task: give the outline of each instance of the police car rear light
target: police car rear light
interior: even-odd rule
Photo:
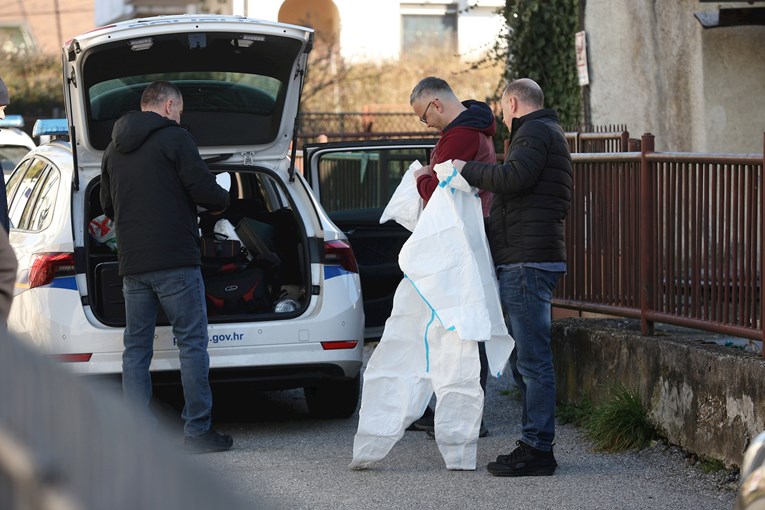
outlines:
[[[339,240],[327,241],[324,246],[325,250],[324,259],[324,264],[338,265],[350,272],[358,273],[358,266],[352,248],[346,241]]]
[[[77,354],[60,354],[55,356],[58,361],[65,362],[89,362],[92,356],[92,353],[79,353]]]
[[[352,349],[356,347],[358,343],[357,341],[327,341],[325,342],[321,342],[322,346],[324,350],[350,349]]]
[[[74,253],[51,252],[34,254],[29,276],[29,287],[32,288],[43,286],[51,283],[57,277],[75,275],[75,268]]]

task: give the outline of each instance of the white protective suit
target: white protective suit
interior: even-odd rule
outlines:
[[[434,391],[436,395],[435,424],[436,442],[449,470],[475,470],[477,443],[483,411],[483,393],[479,382],[480,366],[477,341],[485,341],[490,372],[498,377],[504,369],[514,345],[503,319],[495,274],[484,229],[481,203],[477,194],[448,161],[433,167],[441,182],[417,220],[412,234],[399,253],[399,264],[405,275],[394,296],[392,314],[386,322],[383,335],[365,370],[358,430],[355,436],[351,468],[362,469],[385,457],[411,423],[422,415]],[[410,229],[421,205],[412,173],[419,165],[416,161],[404,177],[380,220],[392,218]]]

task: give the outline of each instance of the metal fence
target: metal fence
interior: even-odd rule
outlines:
[[[391,113],[381,112],[369,113],[361,112],[328,113],[318,112],[314,113],[301,113],[300,118],[300,130],[298,138],[298,149],[307,143],[322,141],[345,141],[371,139],[408,138],[426,138],[438,136],[437,130],[430,128],[419,120],[412,112]]]
[[[763,268],[765,183],[763,154],[713,154],[654,152],[654,136],[645,134],[641,140],[642,152],[574,153],[574,187],[571,208],[566,225],[568,272],[556,290],[554,305],[562,307],[641,319],[643,334],[652,334],[654,321],[763,341],[763,291],[760,280]]]
[[[298,139],[298,149],[302,148],[307,143],[319,142],[348,141],[375,139],[403,139],[436,137],[439,133],[423,123],[411,112],[346,112],[340,113],[318,112],[300,114],[300,129]],[[628,150],[629,135],[625,125],[603,125],[601,126],[572,126],[567,128],[566,135],[571,152],[620,152]]]
[[[574,174],[572,202],[566,225],[568,271],[555,292],[554,306],[641,319],[644,334],[652,334],[654,321],[762,341],[765,336],[761,275],[765,273],[765,262],[762,255],[765,244],[765,180],[762,154],[715,154],[654,152],[654,137],[646,134],[639,140],[629,138],[627,130],[595,132],[567,132],[569,143],[576,148],[587,147],[591,152],[573,152]],[[342,186],[332,191],[336,199],[355,203],[372,199],[362,187],[357,175],[369,175],[365,185],[377,178],[381,163],[372,157],[345,155],[329,162]],[[387,181],[376,184],[380,190],[398,184]],[[416,157],[407,153],[402,160],[409,161]]]

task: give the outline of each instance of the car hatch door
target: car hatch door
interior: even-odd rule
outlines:
[[[393,296],[402,276],[398,263],[398,253],[411,233],[393,220],[380,224],[381,214],[411,163],[416,160],[425,165],[436,140],[398,140],[316,144],[306,145],[303,152],[303,173],[312,190],[335,225],[345,233],[354,251],[359,268],[366,320],[367,337],[379,336],[383,326],[391,311]]]

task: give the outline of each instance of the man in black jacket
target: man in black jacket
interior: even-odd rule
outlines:
[[[555,430],[555,378],[550,342],[552,293],[558,280],[566,271],[564,223],[570,204],[572,185],[572,162],[567,142],[555,111],[544,108],[544,95],[538,84],[529,78],[512,81],[505,90],[501,102],[504,120],[510,130],[510,144],[504,165],[455,161],[454,166],[471,185],[494,193],[489,220],[488,236],[494,263],[497,269],[502,304],[508,319],[508,329],[515,340],[515,348],[510,358],[510,366],[521,395],[523,410],[521,439],[516,442],[517,448],[508,455],[501,455],[486,467],[495,476],[553,475],[557,465],[552,449]]]
[[[116,122],[102,162],[100,197],[104,213],[114,220],[118,246],[119,272],[123,279],[126,315],[126,326],[123,338],[123,390],[127,399],[144,407],[148,406],[152,393],[149,368],[153,353],[153,341],[158,305],[162,306],[172,326],[179,350],[181,379],[185,402],[183,411],[185,444],[189,450],[199,452],[228,450],[233,444],[232,437],[215,432],[211,427],[212,397],[208,379],[209,368],[207,318],[198,234],[197,205],[213,211],[224,211],[229,205],[229,193],[219,186],[203,160],[191,135],[179,125],[183,107],[181,92],[170,82],[154,82],[144,90],[141,100],[141,111],[127,113]]]

